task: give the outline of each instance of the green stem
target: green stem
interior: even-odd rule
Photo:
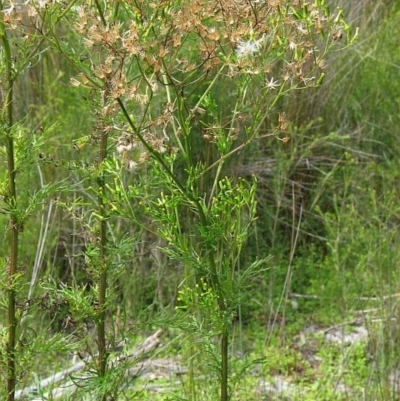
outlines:
[[[7,370],[6,376],[7,378],[7,401],[14,401],[15,397],[16,373],[16,327],[17,323],[16,316],[16,292],[14,284],[14,278],[17,272],[18,260],[19,225],[16,213],[16,199],[17,195],[16,186],[16,177],[15,160],[13,136],[11,130],[13,123],[13,88],[14,80],[12,70],[11,50],[6,32],[4,23],[0,21],[0,33],[4,51],[4,63],[6,71],[6,84],[4,100],[4,107],[1,113],[1,123],[5,127],[4,132],[6,143],[7,158],[8,178],[8,198],[10,213],[9,225],[10,239],[10,255],[8,265],[9,286],[7,291],[8,293],[8,336],[6,348]]]
[[[98,377],[103,378],[106,376],[108,355],[106,343],[106,330],[105,326],[106,314],[106,303],[107,299],[106,295],[107,289],[107,215],[105,200],[106,182],[102,164],[107,159],[107,147],[108,135],[106,130],[102,129],[100,133],[99,165],[100,175],[98,178],[98,198],[99,226],[99,245],[100,261],[99,265],[100,271],[98,286],[98,306],[99,310],[96,323],[97,329],[98,353],[99,351],[98,364]],[[107,22],[98,0],[94,1],[103,26],[107,26]],[[103,108],[108,98],[106,89],[103,98],[103,103]],[[106,401],[108,395],[103,393],[102,401]],[[107,88],[108,84],[107,77],[104,81],[104,87]]]
[[[182,194],[184,194],[189,200],[194,202],[198,201],[188,194],[185,189],[182,185],[177,179],[173,172],[170,169],[164,160],[162,156],[149,145],[143,136],[138,129],[127,111],[123,102],[120,98],[116,98],[117,101],[123,113],[126,120],[131,128],[133,132],[146,149],[150,154],[163,168],[166,173],[172,180],[178,188]]]
[[[107,22],[104,16],[104,12],[103,11],[101,8],[100,4],[98,0],[96,0],[94,1],[98,12],[102,23],[104,26],[105,27],[107,26]]]

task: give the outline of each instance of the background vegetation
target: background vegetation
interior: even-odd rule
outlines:
[[[238,151],[221,166],[220,182],[206,168],[221,159],[221,144],[206,144],[198,134],[185,149],[187,159],[165,158],[176,178],[172,178],[138,145],[135,155],[127,157],[124,148],[131,142],[123,135],[107,143],[111,156],[103,171],[107,179],[105,185],[95,167],[101,154],[100,140],[92,135],[104,128],[99,122],[100,101],[85,85],[73,86],[70,81],[86,68],[84,46],[66,24],[57,26],[58,43],[51,35],[35,44],[36,58],[15,80],[13,133],[2,135],[0,162],[6,167],[6,137],[13,137],[21,169],[17,178],[18,201],[30,215],[19,228],[19,276],[9,284],[10,220],[6,173],[0,182],[1,272],[0,375],[5,382],[9,372],[7,297],[11,284],[17,288],[16,306],[19,329],[17,336],[17,389],[23,389],[73,364],[71,355],[85,360],[85,372],[71,378],[79,385],[62,399],[116,399],[216,400],[221,392],[224,333],[229,333],[229,393],[231,400],[398,400],[400,330],[398,320],[399,200],[399,57],[398,46],[400,10],[393,0],[347,2],[331,0],[331,11],[342,6],[346,20],[354,31],[359,28],[359,40],[346,48],[342,37],[328,55],[321,86],[292,90],[285,95],[263,99],[274,103],[271,109],[243,101],[246,113],[269,112],[262,125],[269,134],[280,125],[279,135],[267,135]],[[152,355],[182,368],[182,373],[157,374],[155,384],[137,371],[127,379],[124,375],[141,357],[112,366],[106,361],[121,353],[117,343],[126,338],[133,347],[161,327],[162,344]],[[200,106],[208,110],[207,117],[197,116],[205,128],[232,124],[237,93],[228,79],[221,79]],[[207,215],[209,232],[196,231],[201,214],[190,196],[181,196],[196,187],[200,194],[214,194],[220,203]],[[223,271],[225,259],[231,261],[221,287],[206,260],[212,252]],[[57,399],[56,394],[40,388],[27,399]],[[65,43],[72,43],[82,61],[73,63]],[[213,247],[218,230],[235,232]],[[106,270],[108,285],[101,300],[101,276]],[[196,89],[201,93],[209,89],[200,72],[196,77],[205,86]],[[164,108],[156,102],[150,113],[160,115]],[[9,39],[16,48],[23,42],[17,34]],[[233,203],[222,196],[231,192],[237,197]],[[106,333],[101,355],[101,330]],[[110,195],[102,199],[100,187]],[[2,399],[8,396],[5,388],[0,391]],[[189,166],[201,172],[192,176]],[[185,193],[175,183],[184,182]],[[245,87],[256,94],[256,85]]]

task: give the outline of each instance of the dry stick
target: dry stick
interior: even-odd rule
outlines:
[[[54,204],[53,200],[50,200],[47,212],[47,216],[44,222],[44,214],[45,204],[43,206],[39,237],[32,275],[30,280],[29,289],[26,301],[25,303],[29,305],[31,298],[32,300],[33,293],[37,280],[38,273],[43,260],[43,256],[45,241],[47,237],[48,230],[50,223],[52,214],[53,204]],[[20,321],[20,326],[22,326],[28,314],[29,308],[23,310]],[[44,186],[40,169],[39,168],[39,173],[41,180],[42,187]]]
[[[379,297],[367,297],[361,296],[363,297],[358,297],[357,300],[364,301],[379,301],[391,299],[400,297],[400,293],[393,293],[395,294],[390,294]],[[316,295],[306,294],[290,293],[289,296],[291,298],[313,299],[317,299],[321,298]]]
[[[294,293],[290,293],[289,296],[289,298],[293,298],[310,299],[317,299],[320,298],[316,295],[302,294]]]

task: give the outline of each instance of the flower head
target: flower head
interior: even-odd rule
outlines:
[[[260,49],[260,41],[256,41],[252,40],[246,41],[240,40],[238,44],[236,49],[237,57],[239,58],[250,57],[255,55]]]
[[[133,144],[128,142],[127,144],[119,143],[116,148],[118,154],[122,154],[126,152],[128,152],[133,149]]]
[[[253,56],[260,51],[264,44],[269,40],[270,36],[264,33],[260,39],[256,40],[252,39],[247,41],[241,40],[239,40],[239,41],[236,48],[237,57],[240,58],[249,57]]]
[[[274,89],[280,86],[279,82],[274,80],[273,76],[269,82],[267,79],[266,84],[266,88],[274,90],[272,89]]]

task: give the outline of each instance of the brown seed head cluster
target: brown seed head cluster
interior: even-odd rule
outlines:
[[[339,15],[328,14],[324,0],[312,2],[275,0],[176,0],[108,2],[96,2],[79,0],[71,4],[56,0],[28,0],[24,3],[10,0],[2,10],[2,17],[8,28],[32,37],[43,35],[66,55],[80,71],[71,81],[71,85],[91,88],[102,96],[100,116],[106,129],[111,132],[117,125],[120,132],[126,132],[119,122],[117,100],[123,101],[132,113],[132,120],[138,121],[144,136],[159,153],[174,148],[168,133],[176,118],[177,98],[180,94],[183,98],[211,80],[218,72],[234,82],[244,75],[262,77],[265,91],[278,91],[282,87],[315,85],[325,65],[324,58],[326,49],[337,44],[337,32],[343,32]],[[125,146],[123,153],[140,147],[131,137],[127,146],[123,137],[115,141],[117,147]],[[63,39],[58,37],[59,27],[68,32]],[[144,149],[140,160],[146,160]],[[182,96],[183,88],[189,88]]]

